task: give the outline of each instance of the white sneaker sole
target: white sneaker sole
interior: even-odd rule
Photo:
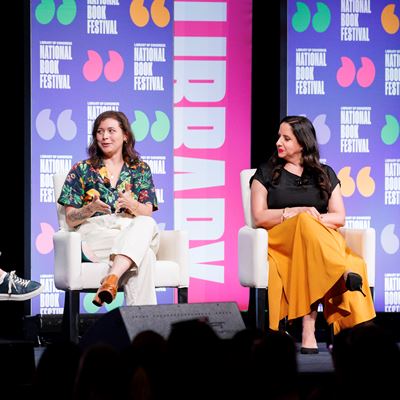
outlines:
[[[22,294],[0,294],[0,301],[23,301],[28,300],[34,297],[42,292],[44,286],[40,286],[40,287],[33,291],[28,293]]]

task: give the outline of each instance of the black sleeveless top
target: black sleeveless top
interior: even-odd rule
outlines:
[[[254,178],[257,180],[268,190],[267,204],[269,209],[282,209],[286,207],[295,207],[300,206],[315,207],[321,213],[326,213],[329,199],[322,199],[316,179],[310,175],[303,173],[301,177],[283,169],[279,181],[275,184],[272,183],[272,175],[273,167],[268,163],[263,163],[257,169],[255,173],[250,180],[250,186]],[[322,165],[331,183],[332,191],[340,182],[335,172],[330,166],[322,164]]]

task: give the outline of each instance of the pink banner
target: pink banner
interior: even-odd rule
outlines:
[[[174,48],[174,194],[175,228],[188,230],[190,240],[190,277],[189,302],[236,301],[241,309],[248,309],[248,289],[241,287],[238,279],[237,238],[239,228],[244,225],[239,176],[241,170],[250,166],[251,117],[251,68],[252,0],[227,0],[223,1],[175,1]]]

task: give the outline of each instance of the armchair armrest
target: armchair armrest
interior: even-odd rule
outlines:
[[[179,265],[180,271],[180,283],[179,287],[189,287],[189,239],[188,232],[180,230],[164,230],[160,232],[160,245],[156,256],[157,260],[174,261]]]
[[[239,280],[242,286],[260,288],[268,288],[268,231],[263,228],[252,228],[248,226],[243,226],[238,233],[238,252]]]
[[[81,236],[79,232],[60,230],[54,233],[53,238],[55,259],[54,262],[54,281],[57,289],[66,290],[78,290],[82,289],[81,268]]]
[[[368,281],[370,287],[375,287],[375,263],[376,241],[376,234],[374,228],[360,229],[340,228],[339,231],[345,239],[348,246],[358,255],[363,258],[366,263],[367,267]]]

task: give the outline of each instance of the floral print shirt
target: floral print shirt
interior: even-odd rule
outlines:
[[[90,203],[94,194],[97,194],[102,201],[111,207],[111,212],[115,212],[116,203],[118,199],[118,191],[131,190],[133,197],[141,203],[151,203],[155,212],[159,208],[150,168],[146,162],[139,160],[129,165],[124,163],[118,180],[115,188],[111,186],[107,169],[104,164],[97,168],[91,165],[90,160],[86,160],[80,161],[73,165],[66,178],[58,202],[59,204],[79,208]],[[101,213],[97,213],[92,216],[101,215]]]

